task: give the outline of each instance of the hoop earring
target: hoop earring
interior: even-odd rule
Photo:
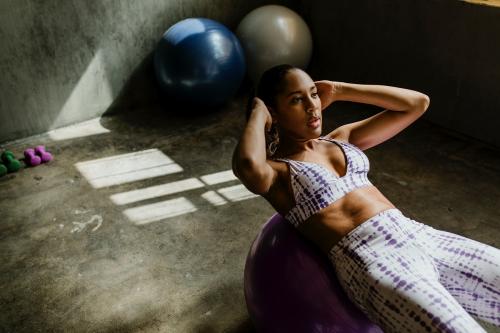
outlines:
[[[278,147],[279,143],[279,134],[275,125],[273,125],[271,129],[272,135],[271,141],[268,147],[268,151],[270,156],[274,155]]]

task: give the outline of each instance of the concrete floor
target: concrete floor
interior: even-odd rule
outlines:
[[[25,169],[0,179],[0,209],[2,220],[0,227],[0,284],[0,332],[253,332],[243,296],[243,271],[247,252],[260,227],[275,211],[263,198],[249,195],[231,175],[231,156],[244,124],[243,107],[246,101],[244,93],[218,112],[198,116],[168,115],[151,109],[111,116],[58,131],[5,144],[0,148],[13,150],[17,157],[28,147],[45,144],[56,158],[48,164]],[[500,150],[420,120],[384,144],[365,151],[371,162],[370,180],[407,216],[434,227],[457,233],[500,248]],[[325,111],[324,134],[347,120],[373,114],[365,107],[339,102]],[[83,129],[92,134],[97,124],[103,133],[83,137],[63,138],[67,133],[74,135]],[[482,323],[488,332],[500,332],[500,328]]]

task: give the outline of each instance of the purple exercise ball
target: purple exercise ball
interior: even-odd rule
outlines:
[[[367,318],[349,299],[338,282],[333,265],[317,246],[303,236],[286,220],[277,212],[264,224],[253,242],[246,260],[244,275],[244,291],[247,309],[258,332],[321,333],[384,333],[381,329]]]

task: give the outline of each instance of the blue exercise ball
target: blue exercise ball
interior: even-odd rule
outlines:
[[[157,79],[164,93],[170,98],[193,105],[210,106],[218,106],[223,104],[235,95],[244,77],[246,69],[244,54],[243,50],[236,36],[225,26],[213,20],[204,18],[189,18],[178,22],[172,26],[164,33],[155,50],[154,59],[154,66]]]
[[[350,301],[337,278],[333,265],[317,246],[303,236],[286,220],[277,212],[264,224],[251,246],[246,261],[244,275],[244,294],[248,310],[257,332],[322,333],[382,333],[381,328],[370,321],[361,310]]]

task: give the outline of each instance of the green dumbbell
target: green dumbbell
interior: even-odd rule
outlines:
[[[21,167],[21,164],[19,160],[17,160],[12,152],[7,150],[8,151],[3,152],[1,156],[1,159],[4,163],[9,173],[10,172],[14,172],[18,171]]]
[[[4,176],[8,172],[7,168],[4,164],[0,163],[0,177]]]

